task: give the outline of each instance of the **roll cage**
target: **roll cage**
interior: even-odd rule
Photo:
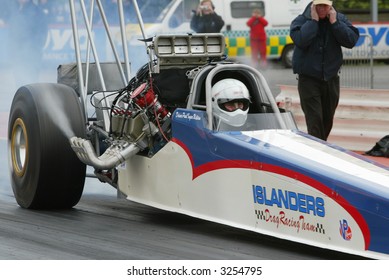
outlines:
[[[225,42],[223,34],[169,34],[167,35],[157,35],[152,38],[142,38],[145,44],[145,49],[150,59],[147,66],[150,77],[162,76],[174,69],[187,72],[183,79],[187,79],[189,91],[184,97],[187,102],[186,109],[205,110],[209,121],[207,128],[212,130],[213,124],[211,98],[211,87],[218,81],[225,78],[234,78],[243,82],[248,88],[252,101],[250,106],[249,113],[274,113],[278,128],[288,128],[280,112],[265,79],[261,73],[255,69],[246,65],[227,61],[225,55]],[[106,64],[100,62],[93,36],[93,28],[94,4],[98,9],[111,47],[117,70],[116,74],[120,79],[117,87],[125,87],[131,81],[130,60],[128,56],[127,41],[123,15],[123,1],[117,0],[120,23],[120,43],[115,43],[100,0],[89,1],[91,13],[89,17],[84,0],[79,0],[84,24],[82,28],[87,29],[87,49],[83,60],[81,54],[79,31],[79,22],[76,16],[75,7],[75,0],[69,0],[75,46],[78,81],[78,90],[86,116],[88,111],[86,102],[88,93],[98,90],[102,90],[104,103],[109,99],[104,95],[108,88],[112,88],[112,84],[107,86],[108,76],[113,74],[103,70]],[[144,31],[142,19],[136,0],[133,0],[140,27],[144,36]],[[109,128],[109,111],[102,111],[102,117],[105,129]],[[88,88],[91,84],[98,85],[97,88]],[[90,69],[95,69],[93,78]],[[121,53],[117,50],[119,44],[121,48]],[[90,79],[96,80],[92,84]],[[172,86],[174,91],[175,82]]]

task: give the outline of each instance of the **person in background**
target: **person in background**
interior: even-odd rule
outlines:
[[[208,0],[204,0],[200,2],[198,7],[191,20],[190,25],[191,29],[198,33],[217,33],[221,30],[224,25],[224,21],[220,15],[215,12],[215,7],[212,2],[213,1]]]
[[[250,29],[250,40],[251,52],[252,66],[258,69],[258,57],[260,57],[260,67],[267,67],[266,52],[267,36],[264,28],[268,25],[268,21],[264,17],[260,9],[254,9],[251,18],[247,21],[247,25]]]
[[[343,62],[342,47],[353,48],[359,39],[359,32],[357,28],[352,25],[344,15],[336,11],[330,0],[315,0],[306,7],[304,12],[293,20],[290,27],[290,35],[295,45],[292,62],[293,68],[293,72],[298,75],[298,88],[301,106],[304,113],[307,126],[308,133],[323,140],[327,140],[333,125],[333,120],[339,100],[340,87],[339,80],[339,72]]]

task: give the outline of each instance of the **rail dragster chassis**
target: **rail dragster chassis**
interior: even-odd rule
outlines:
[[[290,112],[278,108],[262,73],[246,65],[224,60],[225,43],[222,34],[203,34],[159,35],[145,42],[150,58],[149,62],[130,78],[127,57],[123,62],[116,58],[117,71],[105,71],[99,62],[92,38],[89,45],[94,54],[94,63],[81,63],[76,27],[74,27],[77,65],[63,66],[65,73],[74,73],[67,68],[75,69],[75,83],[62,73],[58,83],[25,85],[17,90],[12,105],[9,120],[9,157],[12,186],[17,203],[24,208],[35,209],[72,208],[80,201],[86,176],[92,176],[116,188],[118,193],[135,202],[227,225],[310,245],[373,258],[389,258],[389,173],[388,169],[340,147],[321,141],[298,130]],[[211,91],[212,85],[226,77],[241,80],[248,88],[251,100],[247,122],[242,127],[214,126]],[[121,77],[110,84],[104,74]],[[95,78],[88,74],[94,66]],[[86,19],[86,29],[90,32],[91,26]],[[70,1],[71,10],[74,15],[74,2]],[[94,171],[87,175],[87,165]]]

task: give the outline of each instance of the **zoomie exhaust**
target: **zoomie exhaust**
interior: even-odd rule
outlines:
[[[72,148],[80,160],[87,165],[93,166],[97,169],[105,170],[113,168],[119,165],[140,151],[140,148],[134,144],[123,141],[115,141],[102,155],[98,157],[90,141],[85,139],[76,137],[73,137],[69,139]]]

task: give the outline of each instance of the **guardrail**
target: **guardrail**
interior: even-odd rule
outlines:
[[[350,150],[357,151],[368,151],[384,136],[389,134],[389,90],[341,88],[339,104],[335,114],[333,128],[327,141]],[[307,132],[305,118],[301,108],[297,86],[279,85],[281,91],[276,100],[282,108],[292,112],[299,130]]]

